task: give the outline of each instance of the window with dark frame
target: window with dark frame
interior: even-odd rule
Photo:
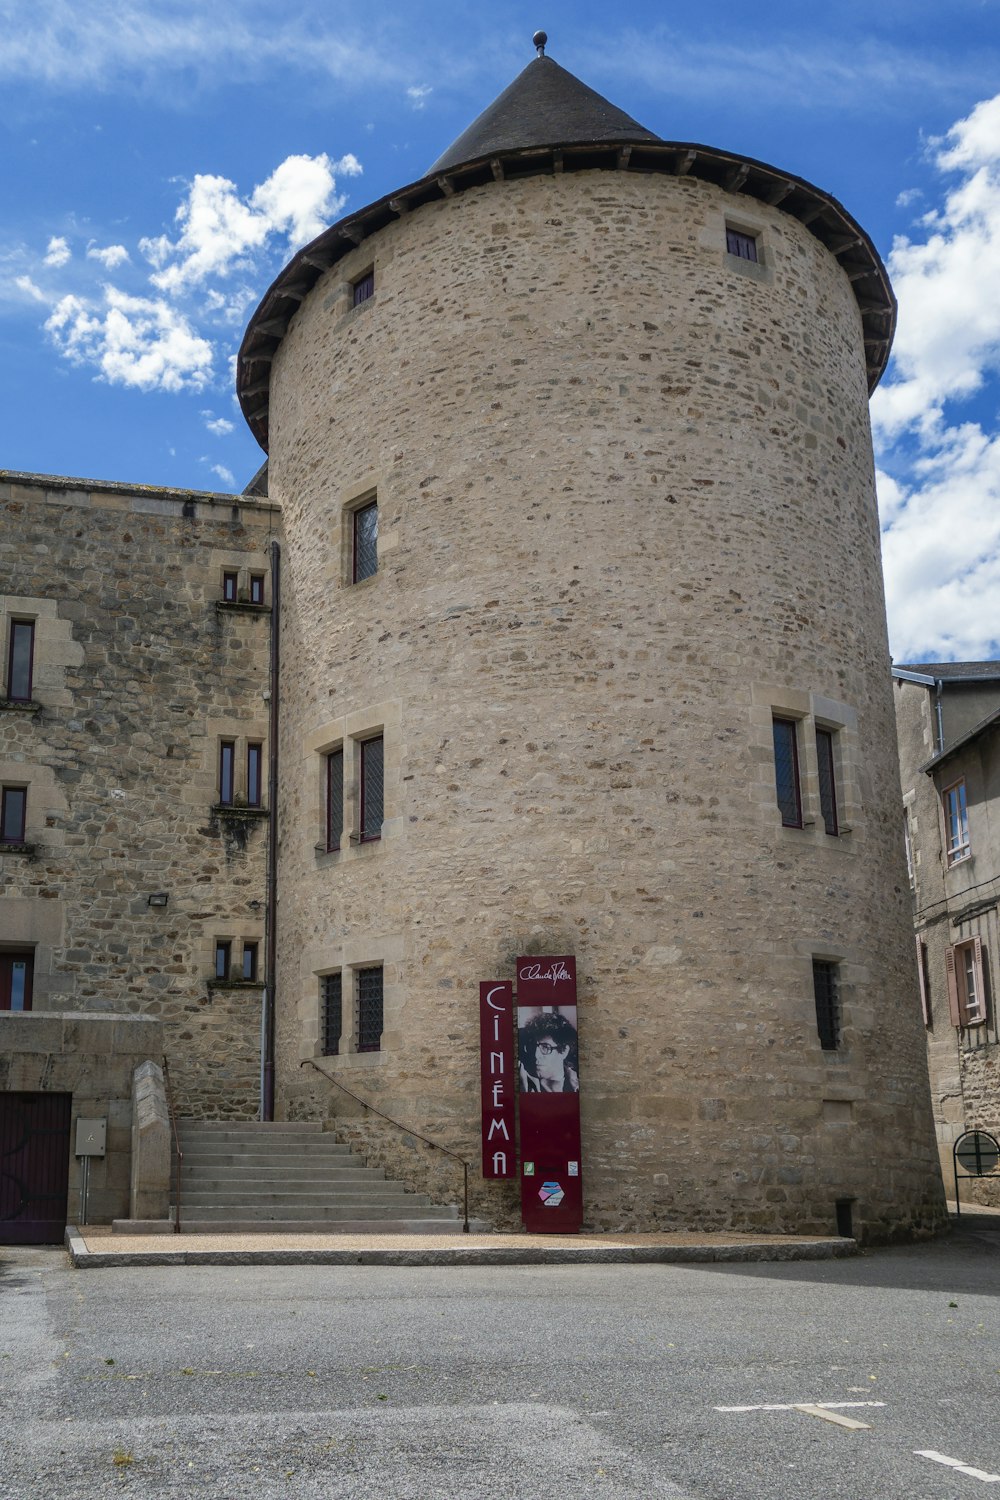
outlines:
[[[256,808],[261,806],[262,800],[262,744],[258,742],[250,742],[247,746],[247,806]]]
[[[343,1031],[342,976],[340,972],[321,976],[321,1004],[322,1008],[321,1029],[322,1056],[339,1056]]]
[[[34,621],[16,620],[10,621],[10,629],[6,686],[6,695],[9,701],[31,702],[33,682]]]
[[[357,1051],[362,1052],[380,1051],[383,1026],[383,971],[380,966],[363,968],[356,970],[357,1000]]]
[[[758,263],[758,244],[756,235],[737,230],[727,226],[726,233],[727,252],[735,257],[754,263]]]
[[[353,306],[357,306],[372,298],[374,291],[374,269],[372,268],[353,283]]]
[[[384,739],[380,736],[361,743],[360,750],[360,842],[371,842],[381,838],[381,828],[384,816]]]
[[[214,974],[215,979],[221,981],[229,981],[231,972],[231,955],[232,945],[230,940],[216,940],[215,947]]]
[[[244,941],[242,949],[242,977],[245,982],[256,982],[258,977],[258,943],[254,941]]]
[[[220,742],[219,773],[219,800],[221,806],[231,806],[234,801],[235,754],[236,746],[234,741],[225,740]]]
[[[963,778],[944,790],[942,794],[946,835],[946,854],[948,866],[954,864],[970,856],[970,845],[967,809],[966,786]]]
[[[27,787],[3,786],[0,790],[0,843],[23,843],[25,838]]]
[[[340,849],[344,824],[343,767],[344,763],[343,748],[341,747],[326,754],[326,848],[329,853]]]
[[[987,1015],[986,974],[982,941],[977,935],[951,946],[946,951],[946,965],[951,1021],[955,1027],[976,1026],[986,1023]]]
[[[834,733],[830,730],[817,727],[816,738],[820,807],[826,834],[833,836],[839,835],[839,826],[836,789]]]
[[[378,504],[376,498],[353,512],[353,535],[352,582],[357,583],[374,576],[378,570]]]
[[[237,602],[238,598],[238,572],[234,571],[223,571],[223,592],[222,597],[225,602]]]
[[[263,574],[250,574],[249,582],[250,594],[250,603],[256,605],[264,605],[265,578]]]
[[[812,963],[817,1029],[822,1050],[837,1050],[840,1044],[839,964],[832,961],[813,959]]]
[[[23,1012],[32,1009],[33,951],[15,952],[0,952],[0,1011]]]
[[[773,735],[776,795],[783,826],[802,828],[802,814],[796,721],[778,717],[773,717]]]

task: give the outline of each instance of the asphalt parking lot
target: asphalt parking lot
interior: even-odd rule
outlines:
[[[855,1259],[783,1264],[697,1266],[339,1267],[128,1267],[74,1272],[62,1250],[0,1249],[0,1494],[13,1500],[94,1500],[113,1495],[265,1500],[275,1497],[413,1497],[687,1497],[691,1500],[953,1500],[1000,1480],[1000,1233],[972,1228],[933,1244],[874,1251]]]

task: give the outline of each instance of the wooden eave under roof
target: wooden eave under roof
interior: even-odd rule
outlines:
[[[271,363],[295,312],[323,273],[370,236],[414,209],[473,187],[514,178],[586,170],[621,170],[692,176],[712,183],[735,195],[756,199],[798,219],[836,258],[851,281],[862,318],[869,394],[875,389],[887,364],[896,323],[896,302],[885,267],[869,237],[836,199],[797,177],[760,162],[695,143],[636,141],[599,144],[588,142],[523,148],[495,153],[425,177],[340,220],[297,253],[268,289],[248,324],[237,360],[237,394],[246,420],[265,453],[268,448],[268,406]]]

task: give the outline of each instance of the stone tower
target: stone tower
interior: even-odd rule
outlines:
[[[397,1172],[454,1197],[451,1166],[357,1106],[304,1059],[408,1127],[478,1160],[478,980],[512,977],[517,953],[575,953],[578,970],[586,1222],[590,1227],[707,1227],[831,1232],[838,1223],[872,1239],[933,1225],[941,1211],[898,824],[898,781],[867,400],[887,361],[896,304],[871,241],[834,198],[771,166],[706,146],[660,140],[540,52],[421,180],[341,220],[295,257],[256,310],[240,353],[240,395],[249,423],[269,452],[270,494],[283,508],[277,1056],[279,1114],[333,1115]],[[477,1184],[476,1210],[501,1225],[516,1211],[511,1187]]]

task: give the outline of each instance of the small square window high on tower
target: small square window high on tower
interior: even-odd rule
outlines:
[[[755,235],[726,226],[726,247],[728,253],[740,259],[755,263],[759,261],[758,250],[758,241]]]

